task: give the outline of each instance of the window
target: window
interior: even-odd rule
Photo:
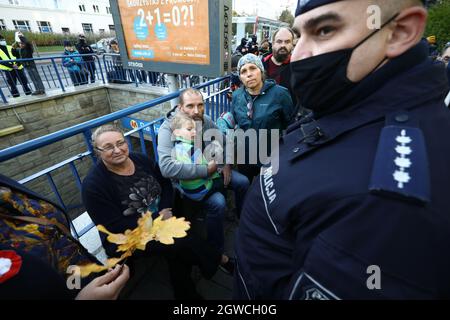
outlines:
[[[82,23],[82,27],[85,34],[92,34],[93,32],[92,24],[84,23]]]
[[[105,29],[99,29],[99,32],[102,36],[105,32]]]
[[[9,4],[14,5],[19,5],[19,0],[9,0]]]
[[[44,21],[37,21],[38,26],[41,33],[50,33],[52,32],[52,28],[51,27],[50,22]]]
[[[68,28],[62,28],[63,35],[64,34],[70,34],[70,29]]]
[[[98,13],[99,12],[99,8],[98,5],[93,5],[93,8],[94,12]]]
[[[106,7],[106,10],[107,14],[111,14],[111,10],[110,7]]]
[[[115,26],[113,25],[109,25],[109,30],[112,32],[116,31],[115,30]]]
[[[4,20],[2,19],[0,19],[0,30],[6,30],[6,26]]]
[[[29,26],[29,21],[21,20],[13,20],[13,23],[16,30],[25,31],[31,31],[30,24]]]
[[[86,11],[84,3],[83,5],[79,5],[79,9],[81,12],[85,12]]]

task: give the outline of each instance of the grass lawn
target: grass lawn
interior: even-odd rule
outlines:
[[[38,51],[39,53],[54,52],[64,52],[64,47],[62,46],[45,46],[41,47],[38,47]]]

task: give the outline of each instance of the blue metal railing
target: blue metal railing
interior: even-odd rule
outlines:
[[[8,103],[8,97],[15,97],[25,94],[31,94],[33,90],[37,91],[38,87],[43,86],[46,91],[51,90],[60,90],[65,93],[67,87],[75,87],[92,83],[102,83],[133,84],[137,87],[144,85],[149,85],[159,87],[167,87],[166,74],[151,71],[135,70],[128,69],[123,67],[119,54],[104,53],[101,58],[96,54],[60,55],[29,59],[1,60],[2,65],[12,62],[24,64],[24,68],[20,70],[14,69],[10,72],[0,72],[0,102]],[[211,80],[209,78],[190,75],[177,75],[178,79],[178,87],[185,88],[201,84]],[[79,64],[79,70],[70,70],[69,66],[64,64],[64,59],[70,58],[83,57],[92,57],[93,61],[84,61]],[[34,62],[30,67],[30,62]]]
[[[46,135],[20,144],[15,146],[0,150],[0,163],[9,160],[65,139],[75,136],[79,134],[83,134],[87,151],[80,153],[19,181],[21,183],[27,183],[41,177],[46,176],[49,184],[59,203],[63,208],[67,208],[57,187],[52,178],[52,172],[63,167],[69,166],[77,187],[81,191],[81,179],[76,166],[76,162],[86,157],[90,156],[94,163],[95,159],[92,145],[90,139],[92,129],[100,126],[139,112],[149,108],[155,107],[178,97],[181,92],[178,91],[148,102],[141,103],[113,113]],[[208,95],[205,99],[206,113],[215,120],[220,113],[230,109],[229,101],[226,97],[229,88],[224,84],[228,84],[228,77],[223,77],[205,83],[196,87]],[[125,135],[131,149],[132,147],[130,136],[134,134],[139,134],[140,146],[141,152],[147,153],[144,136],[144,130],[149,128],[153,149],[153,153],[157,160],[157,128],[164,120],[164,118],[158,118],[143,126],[127,132]]]
[[[109,83],[129,84],[134,83],[136,87],[147,84],[153,86],[166,87],[166,82],[165,75],[157,72],[134,70],[124,68],[120,60],[120,55],[116,54],[104,54],[101,59],[97,54],[79,54],[75,55],[60,55],[29,59],[2,60],[1,63],[4,64],[15,62],[24,65],[22,70],[14,69],[10,71],[0,72],[0,102],[8,103],[8,97],[16,97],[24,94],[28,95],[37,90],[39,86],[43,86],[45,90],[60,90],[65,93],[67,87],[74,87],[91,83],[100,83],[104,84]],[[64,62],[66,58],[85,58],[76,66]],[[186,76],[179,76],[179,82],[181,88],[189,86],[187,82],[183,80]],[[94,61],[86,61],[88,57],[92,57]]]
[[[66,87],[71,86],[76,86],[90,82],[94,82],[98,79],[105,83],[103,68],[97,55],[94,54],[70,55],[55,56],[27,59],[1,60],[2,64],[12,63],[15,62],[24,67],[21,69],[14,69],[10,71],[5,71],[0,73],[0,93],[3,103],[8,103],[7,97],[3,91],[4,89],[11,97],[19,96],[23,93],[27,95],[31,93],[33,86],[35,91],[41,86],[46,90],[50,90],[59,89],[64,92]],[[82,59],[88,57],[92,57],[92,61],[83,61],[78,64],[78,70],[73,70],[69,71],[67,67],[63,66],[63,60],[69,57],[77,57]],[[67,81],[71,78],[71,82]]]

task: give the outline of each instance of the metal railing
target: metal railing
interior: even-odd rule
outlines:
[[[163,103],[176,99],[179,95],[181,91],[177,91],[151,101],[138,104],[127,108],[47,135],[1,150],[0,151],[0,162],[6,161],[60,141],[82,134],[85,141],[86,151],[80,153],[53,165],[30,176],[23,178],[19,182],[24,184],[45,176],[60,206],[67,210],[67,207],[52,177],[52,172],[62,168],[70,168],[71,173],[79,191],[81,191],[81,178],[76,165],[78,161],[90,156],[94,164],[96,160],[90,139],[91,135],[91,130],[102,125],[121,119],[129,115],[137,113],[146,109],[155,107]],[[229,101],[227,97],[229,77],[222,77],[197,86],[205,95],[205,113],[209,115],[214,121],[222,112],[229,111],[230,107]],[[140,152],[147,154],[147,148],[145,142],[144,131],[149,132],[153,150],[157,162],[157,135],[159,126],[164,120],[164,116],[150,122],[143,126],[134,129],[125,133],[126,139],[132,152],[133,146],[131,142],[131,136],[139,135],[139,144]]]
[[[14,69],[10,71],[1,70],[0,75],[0,102],[6,104],[9,102],[8,98],[18,97],[22,95],[29,95],[34,92],[44,90],[46,91],[59,90],[64,93],[68,87],[76,87],[94,83],[101,84],[111,83],[122,84],[132,84],[136,87],[147,85],[159,87],[167,87],[167,83],[166,74],[152,71],[136,70],[128,69],[123,67],[119,54],[106,53],[100,56],[96,54],[81,54],[52,56],[29,59],[1,60],[0,63],[5,64],[16,62],[24,66],[24,69]],[[183,88],[199,85],[210,80],[209,78],[189,75],[177,75],[178,81],[178,87]],[[69,60],[73,60],[78,59],[83,61],[78,62]]]

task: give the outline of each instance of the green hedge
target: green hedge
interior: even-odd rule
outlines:
[[[24,36],[29,40],[33,42],[38,46],[62,46],[65,39],[66,40],[71,40],[75,44],[78,40],[78,34],[72,34],[64,35],[66,34],[48,33],[43,33],[23,32]],[[92,44],[103,38],[111,37],[114,35],[108,34],[89,34],[91,35],[86,35],[87,43]],[[16,30],[4,30],[0,32],[6,39],[8,44],[11,44],[16,40],[14,39]]]
[[[429,13],[428,24],[426,30],[426,37],[431,35],[435,35],[437,39],[437,44],[439,49],[442,50],[446,43],[450,41],[450,0],[442,0],[433,6],[429,9]]]

